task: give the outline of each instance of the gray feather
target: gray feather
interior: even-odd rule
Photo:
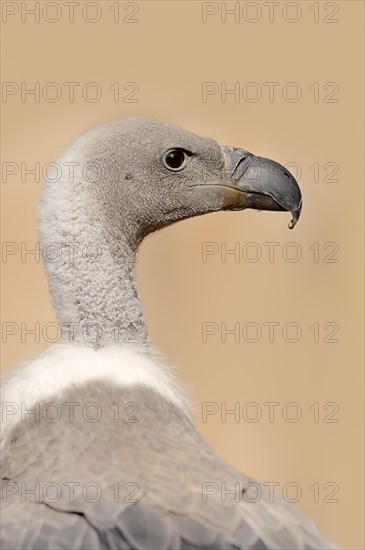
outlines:
[[[78,411],[91,401],[98,403],[103,413],[99,423],[87,423],[79,411],[69,423],[66,406],[61,421],[53,424],[46,421],[19,423],[12,433],[12,443],[3,465],[2,476],[32,489],[38,482],[41,495],[29,495],[22,503],[19,493],[7,497],[3,507],[3,548],[59,548],[90,549],[109,548],[157,549],[202,548],[279,549],[330,548],[309,520],[294,506],[281,500],[270,503],[266,491],[258,503],[230,500],[225,503],[218,493],[205,501],[202,497],[202,484],[207,481],[232,487],[237,481],[242,486],[249,481],[219,458],[202,439],[184,412],[152,391],[141,387],[121,390],[101,381],[98,385],[88,384],[81,388],[70,389],[57,399],[58,403],[79,402]],[[110,406],[117,401],[121,406],[132,401],[137,402],[139,411],[137,423],[115,422]],[[101,498],[89,503],[81,489],[92,482],[101,489]],[[58,500],[42,491],[49,483],[58,484],[63,490]],[[66,483],[78,483],[72,496],[64,488]],[[114,489],[116,482],[121,490],[116,497]]]

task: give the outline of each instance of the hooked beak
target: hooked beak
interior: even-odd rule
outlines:
[[[295,226],[301,214],[302,204],[301,191],[295,179],[285,167],[272,160],[256,156],[242,149],[224,146],[222,147],[226,169],[227,185],[243,194],[242,198],[232,206],[230,210],[241,210],[247,208],[261,210],[290,211],[292,215],[292,219],[289,225],[290,230]]]

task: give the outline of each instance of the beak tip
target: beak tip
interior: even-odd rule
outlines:
[[[302,200],[301,198],[298,208],[292,211],[291,212],[292,216],[292,220],[290,221],[288,225],[289,229],[293,229],[297,223],[301,214],[302,206]]]

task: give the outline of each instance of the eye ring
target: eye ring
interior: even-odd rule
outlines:
[[[177,172],[183,170],[187,164],[187,160],[188,156],[185,150],[177,148],[173,149],[169,149],[163,156],[163,163],[165,167],[170,171]]]

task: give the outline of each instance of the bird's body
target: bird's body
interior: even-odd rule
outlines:
[[[9,436],[15,441],[5,453],[3,496],[4,548],[143,549],[216,548],[279,549],[313,548],[326,550],[331,547],[297,508],[255,481],[243,476],[218,457],[200,436],[190,421],[186,400],[171,372],[145,350],[126,344],[96,351],[80,346],[56,345],[38,359],[25,365],[9,382],[8,390],[4,392],[4,403],[23,402],[17,414],[8,406],[9,435],[5,433],[5,442]]]
[[[184,218],[221,209],[240,209],[241,193],[247,193],[247,202],[242,208],[257,205],[257,187],[241,190],[248,168],[241,170],[240,165],[248,162],[243,150],[233,162],[230,148],[227,161],[216,143],[174,128],[141,119],[132,119],[107,126],[88,134],[73,145],[61,162],[80,161],[73,182],[68,175],[56,194],[54,185],[47,183],[41,208],[41,239],[43,244],[64,245],[79,243],[71,262],[64,259],[46,264],[53,301],[63,329],[67,326],[68,343],[51,347],[40,356],[15,370],[3,386],[2,481],[2,549],[198,549],[326,549],[337,548],[323,538],[312,523],[293,505],[257,482],[242,475],[219,458],[198,433],[190,419],[188,400],[172,372],[153,351],[149,343],[133,275],[134,257],[140,241],[149,232]],[[92,158],[108,169],[93,182],[83,175],[83,164]],[[278,193],[279,208],[270,202],[271,192],[260,198],[265,209],[287,209],[288,195]],[[84,251],[91,241],[100,247],[97,261]],[[112,166],[119,154],[122,160],[117,179]],[[141,163],[135,156],[142,142],[146,146]],[[301,211],[296,194],[292,212]]]

